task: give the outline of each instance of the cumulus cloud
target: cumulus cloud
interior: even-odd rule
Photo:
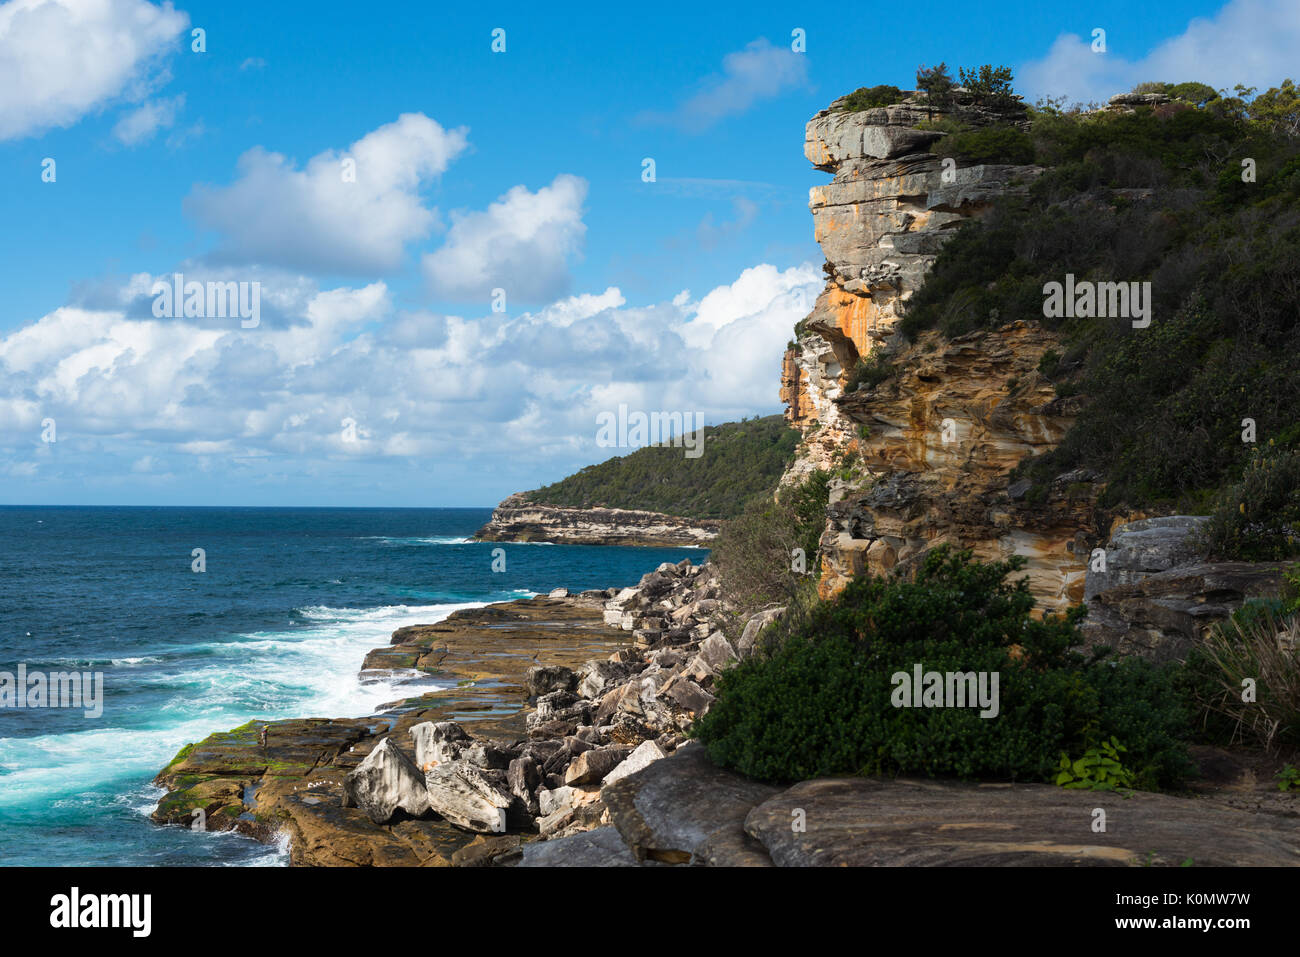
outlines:
[[[773,98],[786,91],[808,85],[806,55],[797,53],[786,47],[773,46],[765,37],[749,42],[742,50],[731,52],[724,57],[721,72],[706,78],[700,85],[700,89],[670,114],[644,113],[641,118],[647,121],[670,122],[696,132],[706,129],[725,117],[745,112],[761,100]]]
[[[133,89],[147,88],[159,61],[189,22],[187,14],[174,10],[170,1],[159,6],[140,0],[11,0],[0,5],[0,141],[35,134],[53,127],[65,127]]]
[[[243,154],[238,161],[238,179],[227,187],[199,186],[185,199],[185,211],[203,226],[218,232],[223,238],[210,259],[218,263],[261,263],[309,272],[388,273],[400,267],[406,243],[427,237],[437,222],[436,210],[424,206],[420,191],[444,171],[469,145],[465,127],[448,130],[422,113],[408,113],[362,137],[341,153],[330,149],[315,156],[300,171],[289,158],[257,147]]]
[[[175,97],[148,101],[124,115],[114,127],[114,136],[125,145],[132,147],[148,140],[160,129],[169,128],[174,124],[176,116],[185,103],[185,96],[182,94]]]
[[[1232,0],[1211,17],[1191,19],[1185,30],[1138,58],[1126,57],[1117,46],[1119,31],[1108,32],[1108,53],[1092,53],[1091,39],[1068,33],[1057,37],[1045,58],[1021,66],[1017,85],[1032,99],[1044,96],[1061,96],[1072,102],[1105,102],[1110,96],[1146,81],[1184,82],[1200,80],[1222,90],[1240,83],[1265,89],[1295,75],[1296,65],[1295,52],[1300,46],[1300,6],[1292,0]]]
[[[581,210],[589,186],[583,178],[561,173],[547,186],[531,192],[523,185],[514,187],[484,211],[455,214],[443,247],[423,257],[423,270],[432,288],[444,297],[461,301],[490,296],[493,289],[505,289],[508,301],[536,302],[561,295],[569,289],[569,259],[580,251],[585,231]]]
[[[700,412],[713,423],[775,408],[781,354],[793,324],[805,314],[822,281],[818,269],[806,264],[788,269],[758,265],[695,301],[684,294],[669,302],[630,306],[618,288],[564,298],[534,312],[463,317],[397,310],[384,283],[324,289],[305,281],[270,285],[263,298],[279,302],[287,321],[242,330],[236,320],[155,319],[134,309],[142,289],[167,276],[136,276],[122,286],[115,305],[102,294],[94,307],[70,304],[0,338],[0,464],[14,479],[33,472],[43,447],[38,439],[43,418],[58,421],[58,462],[40,468],[80,468],[93,475],[176,477],[175,481],[211,468],[236,469],[265,482],[327,473],[330,467],[371,468],[370,480],[381,488],[398,460],[429,471],[450,462],[485,475],[524,467],[557,477],[609,453],[595,445],[598,414],[624,404],[648,411]]]

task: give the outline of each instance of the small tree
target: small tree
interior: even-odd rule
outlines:
[[[971,93],[977,103],[996,108],[1004,108],[1014,103],[1014,92],[1012,87],[1013,71],[1009,66],[994,67],[990,64],[986,64],[976,69],[959,68],[959,74],[962,86]]]
[[[946,64],[942,62],[937,66],[928,69],[923,63],[918,69],[916,79],[918,88],[926,93],[927,119],[932,118],[932,110],[935,105],[942,107],[949,102],[954,84]]]

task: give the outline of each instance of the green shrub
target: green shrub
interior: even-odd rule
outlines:
[[[1240,482],[1228,487],[1221,495],[1207,525],[1205,536],[1211,554],[1216,558],[1255,561],[1281,560],[1300,554],[1300,450],[1280,451],[1272,447],[1254,450]]]
[[[862,389],[872,389],[895,374],[894,370],[882,350],[874,348],[865,356],[860,358],[850,375],[845,387],[845,393],[852,393]]]
[[[904,93],[900,88],[890,85],[878,85],[868,88],[860,88],[849,94],[841,106],[841,110],[847,112],[853,112],[892,105],[900,102],[904,97]]]
[[[1086,751],[1080,758],[1071,760],[1066,753],[1062,753],[1055,781],[1057,785],[1068,789],[1113,790],[1133,787],[1134,773],[1124,766],[1122,755],[1128,750],[1114,737],[1107,741]]]
[[[807,600],[815,595],[816,565],[820,537],[825,526],[825,512],[829,496],[829,475],[818,470],[800,483],[782,490],[779,496],[759,495],[747,502],[740,515],[726,521],[711,550],[710,560],[718,567],[725,599],[735,608],[737,621],[762,608]],[[795,549],[802,550],[804,572],[797,571]]]
[[[1033,141],[1027,133],[1014,126],[994,126],[949,134],[937,144],[934,151],[937,155],[954,157],[970,164],[1029,164],[1034,162],[1035,152]]]
[[[838,597],[776,626],[762,651],[719,676],[714,706],[692,729],[718,764],[762,780],[789,781],[824,775],[903,774],[1045,781],[1055,777],[1061,752],[1082,753],[1113,736],[1127,743],[1136,783],[1144,787],[1175,785],[1189,770],[1179,731],[1186,717],[1168,672],[1142,662],[1087,660],[1068,649],[1077,641],[1077,610],[1064,618],[1035,619],[1026,580],[1008,583],[1007,576],[1024,565],[1021,559],[984,565],[941,545],[926,556],[913,578],[855,578]],[[981,719],[978,708],[895,708],[893,675],[911,675],[916,663],[925,671],[999,674],[999,716]]]

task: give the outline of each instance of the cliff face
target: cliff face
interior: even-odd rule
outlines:
[[[564,544],[672,546],[706,545],[717,535],[721,522],[717,520],[683,518],[650,511],[604,508],[569,508],[532,503],[522,494],[515,494],[502,501],[487,524],[474,537],[482,541],[527,542],[550,542]]]
[[[788,420],[804,434],[798,457],[782,481],[788,482],[819,468],[836,473],[822,550],[822,596],[835,595],[855,574],[884,572],[944,541],[971,549],[984,561],[1022,554],[1039,607],[1054,609],[1082,600],[1088,547],[1102,532],[1091,527],[1094,476],[1084,471],[1059,478],[1044,490],[1009,483],[1009,473],[1023,457],[1053,449],[1071,426],[1076,406],[1059,398],[1037,370],[1040,357],[1060,343],[1049,330],[1013,317],[996,331],[973,333],[950,341],[930,332],[907,344],[894,330],[903,306],[922,283],[940,248],[964,222],[984,214],[997,200],[1024,190],[1042,171],[1037,166],[953,165],[928,150],[944,134],[916,127],[927,111],[907,104],[858,112],[822,111],[808,123],[804,152],[815,166],[833,174],[832,182],[810,191],[816,237],[826,256],[828,281],[784,361],[781,394]],[[879,386],[846,392],[851,370],[875,348],[893,371]],[[980,126],[994,117],[979,108],[959,105],[936,113]]]

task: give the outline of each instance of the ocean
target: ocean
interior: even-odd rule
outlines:
[[[183,745],[254,719],[362,716],[388,701],[440,687],[434,679],[410,675],[362,685],[357,675],[366,651],[384,645],[398,626],[439,621],[455,610],[528,596],[562,586],[574,590],[630,585],[663,561],[705,560],[705,549],[470,543],[467,538],[490,517],[491,509],[435,509],[0,507],[0,673],[90,672],[103,674],[102,715],[86,716],[93,708],[0,708],[0,861],[7,865],[284,865],[287,850],[228,833],[201,833],[154,826],[147,817],[162,792],[149,782]],[[493,571],[496,548],[504,549],[505,570]]]

